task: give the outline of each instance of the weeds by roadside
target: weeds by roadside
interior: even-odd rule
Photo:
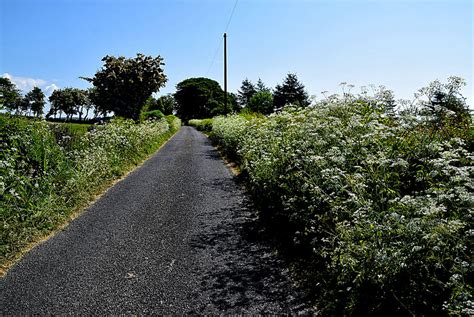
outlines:
[[[304,109],[290,108],[266,118],[236,115],[214,118],[212,124],[212,136],[227,154],[239,163],[247,177],[250,189],[260,210],[260,218],[273,228],[275,232],[307,264],[302,278],[318,300],[318,307],[326,315],[375,315],[388,311],[403,315],[470,315],[474,312],[473,291],[472,237],[473,231],[473,184],[472,125],[459,125],[448,117],[434,125],[430,117],[406,111],[397,115],[387,115],[383,103],[376,99],[350,98],[346,97],[322,101],[313,107]]]
[[[116,119],[107,124],[89,127],[87,132],[75,127],[71,130],[63,126],[59,127],[40,120],[35,121],[4,115],[0,116],[0,136],[2,143],[0,158],[0,221],[2,228],[0,232],[0,262],[2,267],[30,242],[45,235],[66,220],[72,212],[87,202],[110,181],[118,178],[155,151],[171,136],[179,129],[180,123],[178,118],[169,116],[158,121],[148,121],[138,124],[130,120]]]

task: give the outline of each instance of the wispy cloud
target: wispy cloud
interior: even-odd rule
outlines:
[[[31,78],[26,77],[14,76],[8,73],[1,74],[2,77],[10,79],[16,86],[19,89],[24,93],[29,91],[36,86],[42,89],[47,97],[55,90],[59,88],[56,84],[47,81],[43,79],[39,79]]]
[[[48,85],[44,88],[44,92],[47,96],[51,95],[53,91],[59,89],[59,88],[56,84],[52,83],[53,84]]]

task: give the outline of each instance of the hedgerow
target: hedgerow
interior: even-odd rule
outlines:
[[[473,218],[473,181],[472,124],[458,126],[445,117],[443,125],[433,126],[431,118],[407,110],[398,114],[387,114],[385,104],[376,98],[355,98],[347,95],[341,98],[333,96],[309,108],[301,109],[288,107],[280,113],[264,118],[252,118],[236,115],[214,118],[212,134],[225,152],[236,158],[247,177],[250,190],[254,196],[264,222],[273,223],[279,237],[285,237],[291,248],[296,248],[307,264],[304,277],[317,295],[319,308],[324,315],[376,315],[387,312],[405,315],[474,315],[472,242],[474,237]]]
[[[2,142],[0,157],[0,264],[4,265],[7,260],[11,259],[28,243],[52,230],[67,219],[72,212],[82,206],[114,179],[118,178],[153,152],[167,139],[179,129],[180,121],[175,117],[168,117],[159,121],[147,121],[138,125],[130,120],[116,119],[107,124],[89,127],[89,131],[80,135],[76,134],[72,135],[45,121],[35,121],[2,115],[0,119],[0,135]]]
[[[193,126],[197,129],[204,132],[210,132],[212,129],[212,120],[214,119],[192,119],[188,121],[189,126]]]

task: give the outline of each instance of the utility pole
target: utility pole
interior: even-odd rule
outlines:
[[[224,114],[228,113],[227,112],[227,40],[227,36],[225,32],[224,34],[224,94]]]

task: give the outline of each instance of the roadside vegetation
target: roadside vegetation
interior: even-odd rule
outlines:
[[[83,206],[114,180],[119,178],[153,153],[172,135],[180,128],[180,120],[173,116],[154,121],[147,121],[137,124],[131,120],[115,119],[104,125],[90,125],[52,124],[42,120],[32,120],[6,115],[0,115],[0,136],[2,140],[2,147],[0,153],[0,221],[2,225],[0,236],[0,263],[3,265],[29,243],[53,230],[65,221],[74,211]]]
[[[395,102],[390,90],[380,89],[372,97],[365,93],[357,95],[347,94],[330,96],[308,107],[288,105],[270,116],[244,114],[213,118],[211,136],[227,155],[239,164],[254,197],[262,223],[272,231],[281,247],[293,261],[293,267],[300,280],[314,297],[323,315],[379,315],[385,312],[392,312],[398,315],[455,315],[472,316],[474,312],[472,242],[473,232],[474,183],[473,128],[468,108],[459,92],[463,84],[461,79],[452,76],[446,85],[436,81],[418,92],[417,102],[403,105]],[[210,123],[206,120],[189,122],[205,131]]]
[[[160,56],[154,57],[137,54],[136,58],[130,58],[107,56],[102,59],[104,66],[91,78],[84,78],[94,85],[88,89],[67,88],[55,90],[49,98],[50,108],[44,119],[45,96],[38,87],[23,95],[8,78],[0,78],[0,110],[4,111],[0,116],[0,268],[2,273],[30,242],[34,242],[60,226],[75,212],[82,208],[115,180],[121,177],[154,152],[180,128],[182,122],[171,114],[174,104],[167,95],[156,99],[151,96],[167,83],[162,67],[164,61]],[[95,124],[86,124],[89,113],[93,113]],[[59,121],[63,113],[68,123]]]
[[[189,120],[188,124],[195,127],[200,131],[208,133],[212,131],[212,129],[213,119],[209,118],[210,119],[193,119]]]
[[[342,95],[326,95],[316,103],[294,73],[290,73],[272,89],[259,78],[256,84],[245,78],[237,94],[228,93],[227,97],[217,82],[208,78],[188,78],[177,84],[175,94],[155,98],[151,95],[166,84],[162,58],[138,55],[134,58],[105,56],[103,67],[91,78],[84,78],[94,86],[87,90],[68,88],[56,91],[48,98],[51,106],[46,117],[66,116],[68,122],[79,116],[79,122],[86,120],[90,111],[107,124],[63,124],[23,118],[19,115],[42,116],[45,96],[37,88],[23,96],[7,78],[0,79],[0,108],[17,115],[0,114],[0,222],[0,260],[2,264],[13,258],[26,244],[54,229],[101,190],[152,153],[180,127],[180,120],[170,114],[175,113],[186,123],[206,133],[239,168],[255,201],[261,222],[272,235],[281,252],[286,253],[295,274],[314,299],[322,315],[376,316],[388,312],[403,316],[474,315],[473,280],[474,157],[472,116],[460,91],[465,81],[451,76],[446,84],[436,81],[416,92],[414,101],[396,101],[392,92],[383,87],[362,90],[360,94],[351,94],[352,85],[342,83]]]

